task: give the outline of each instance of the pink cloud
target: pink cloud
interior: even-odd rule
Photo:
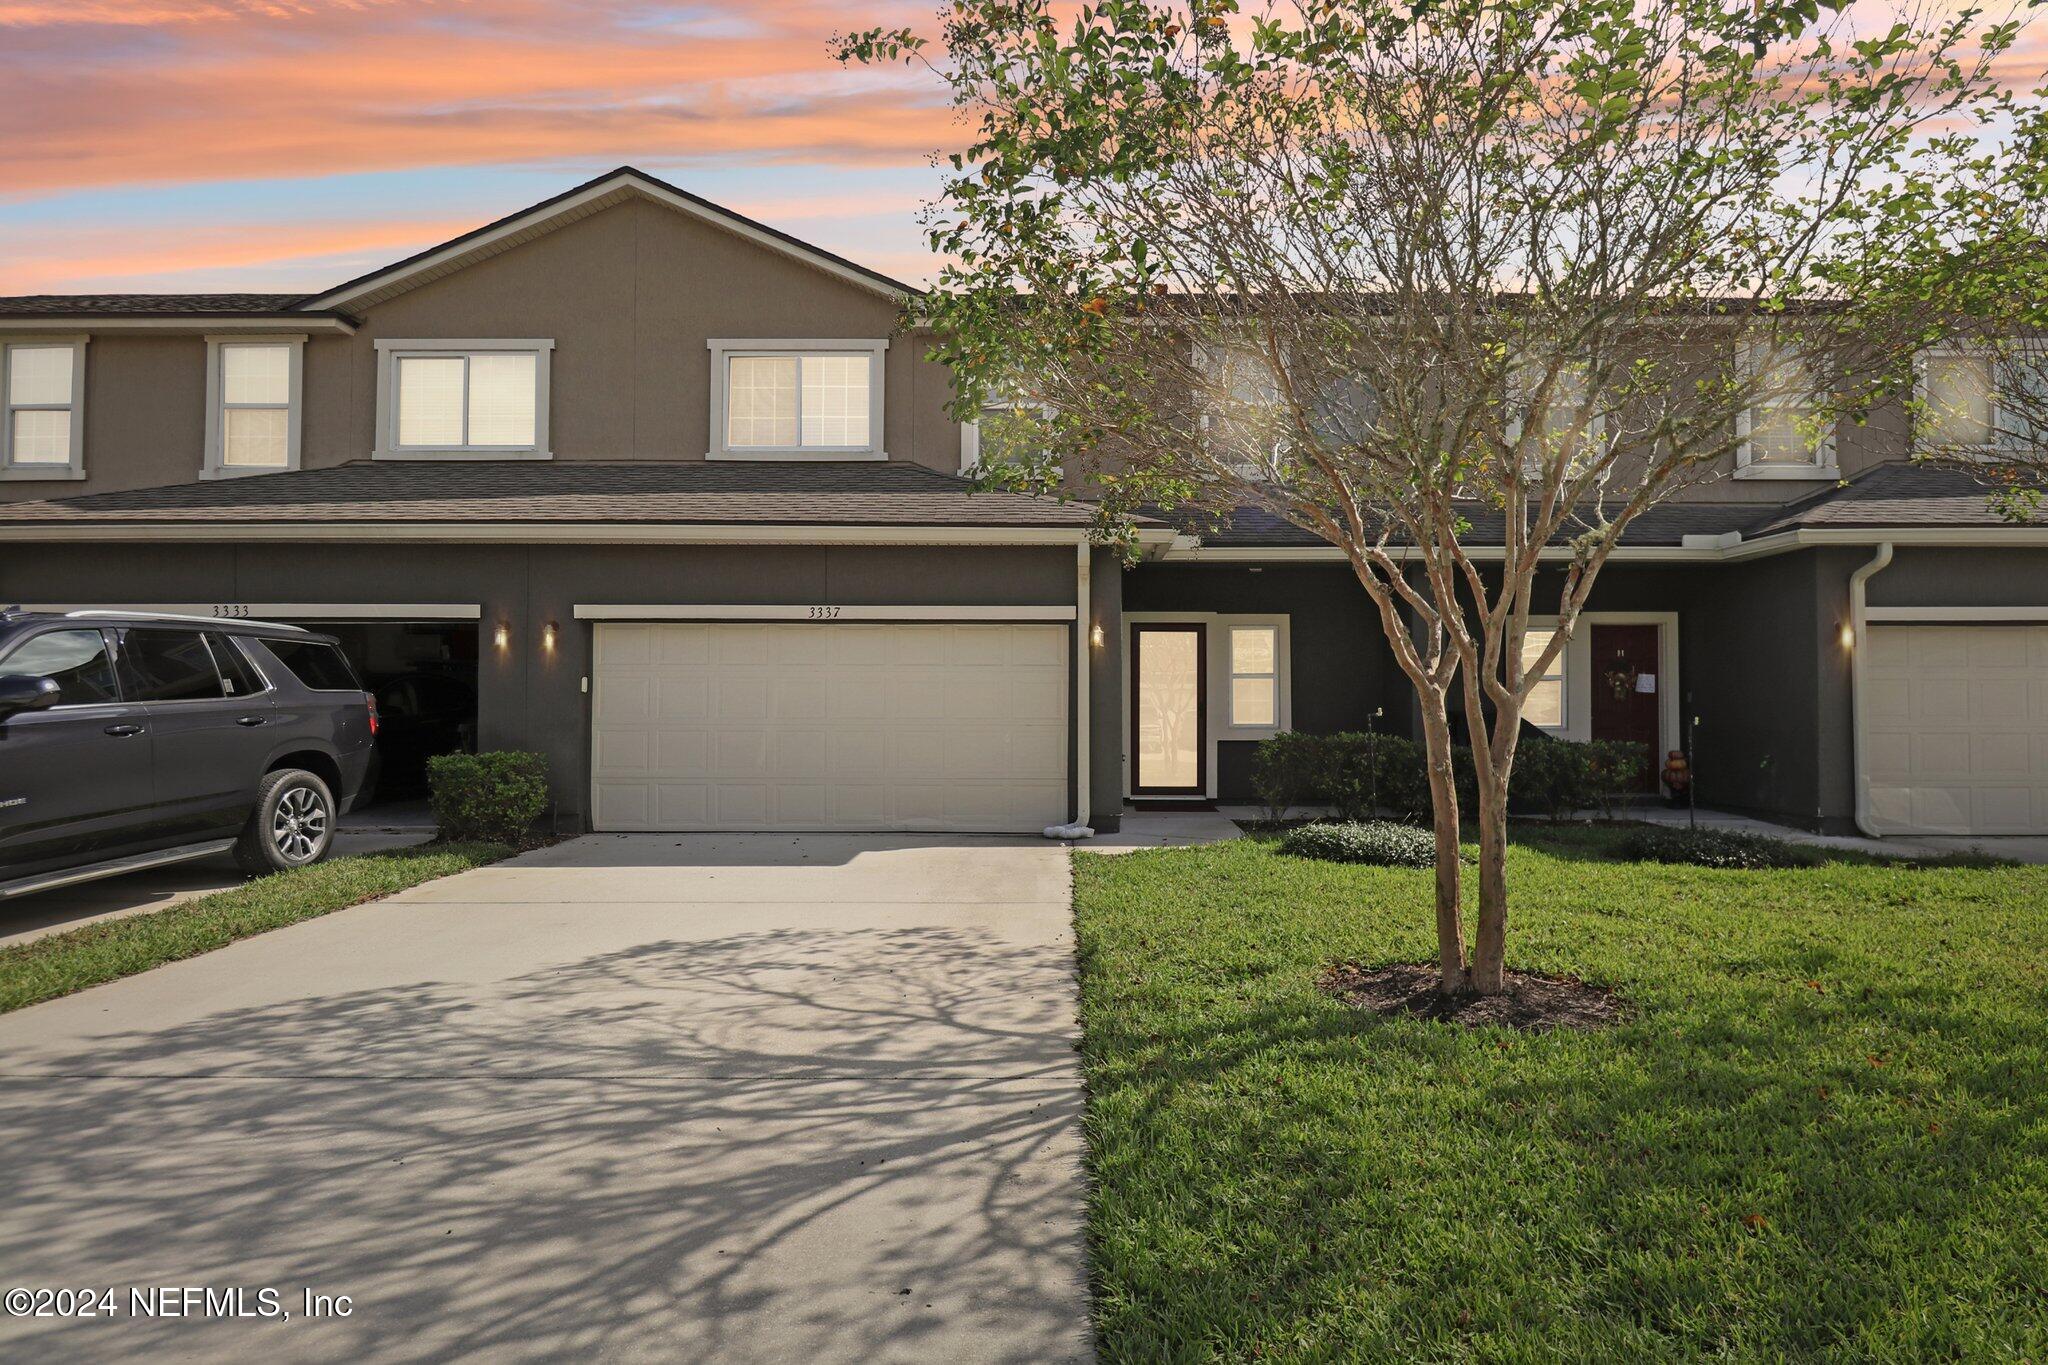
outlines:
[[[0,295],[35,292],[91,292],[125,281],[166,279],[190,272],[195,278],[249,271],[292,271],[310,287],[336,282],[350,273],[330,263],[393,260],[476,227],[476,222],[451,219],[394,219],[335,224],[298,222],[243,228],[225,226],[181,230],[168,242],[163,232],[124,226],[56,229],[0,236]]]
[[[849,23],[845,10],[804,0],[769,7],[690,11],[670,20],[622,0],[573,7],[528,0],[397,5],[384,0],[214,0],[187,7],[150,0],[0,0],[2,106],[12,106],[13,136],[0,142],[0,185],[15,195],[100,185],[582,159],[669,159],[739,154],[910,163],[948,139],[950,116],[925,82],[838,69],[825,48],[831,33]]]

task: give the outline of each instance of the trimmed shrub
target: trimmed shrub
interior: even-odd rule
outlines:
[[[1751,870],[1816,866],[1822,859],[1818,850],[1771,837],[1724,829],[1693,829],[1646,825],[1627,834],[1618,847],[1626,859],[1714,868]]]
[[[1259,743],[1253,758],[1251,781],[1270,821],[1283,820],[1291,808],[1320,798],[1323,790],[1329,743],[1326,737],[1286,731]]]
[[[1251,779],[1270,820],[1281,820],[1289,808],[1318,801],[1330,804],[1338,822],[1371,821],[1385,813],[1402,822],[1426,820],[1432,807],[1424,744],[1414,739],[1366,732],[1345,732],[1324,736],[1285,732],[1258,744]],[[1510,782],[1510,811],[1559,818],[1596,807],[1608,816],[1633,790],[1648,755],[1641,744],[1615,741],[1579,743],[1531,733],[1520,742]],[[1468,819],[1477,812],[1477,780],[1470,747],[1453,747],[1453,776],[1461,812]]]
[[[1281,842],[1281,851],[1290,855],[1326,861],[1409,867],[1431,867],[1435,860],[1435,838],[1431,830],[1387,821],[1314,823],[1289,832]]]
[[[521,751],[493,751],[475,754],[449,754],[432,757],[428,763],[429,804],[444,840],[523,844],[547,807],[546,761],[541,754]]]

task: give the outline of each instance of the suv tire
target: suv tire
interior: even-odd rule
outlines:
[[[265,774],[258,787],[255,808],[233,851],[240,866],[251,873],[266,874],[309,865],[323,859],[332,847],[336,822],[335,803],[329,787],[318,775],[302,769],[281,769]]]

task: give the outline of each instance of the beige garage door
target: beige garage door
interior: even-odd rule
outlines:
[[[1046,624],[622,623],[596,626],[593,686],[593,814],[598,830],[818,830],[1034,832],[1067,819],[1068,631]]]
[[[1899,833],[2048,834],[2048,625],[1881,625],[1870,628],[1866,749],[1872,816],[1881,829]]]

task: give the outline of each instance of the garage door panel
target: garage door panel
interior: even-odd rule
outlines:
[[[1864,759],[1872,814],[1879,828],[1901,833],[2048,834],[2048,625],[1877,626],[1870,630],[1865,682],[1867,703]]]
[[[594,655],[595,663],[606,670],[643,665],[652,661],[652,651],[655,641],[650,627],[617,626],[598,631]]]
[[[1983,630],[1970,632],[1967,650],[1968,666],[1973,669],[2024,669],[2028,667],[2031,650],[2024,631]]]
[[[610,775],[630,775],[653,772],[656,766],[652,759],[653,737],[650,733],[635,729],[617,729],[600,734],[594,747],[594,766]]]
[[[639,768],[652,773],[705,770],[710,761],[711,732],[703,729],[665,729],[651,730],[644,738],[647,755],[640,763]]]
[[[654,716],[654,688],[651,680],[644,676],[633,675],[605,679],[599,684],[598,695],[607,714],[620,724],[643,724]]]
[[[960,671],[951,690],[945,712],[947,719],[968,721],[999,720],[1009,714],[1009,687],[1001,669],[974,668]]]
[[[878,669],[836,669],[828,698],[828,715],[835,719],[854,721],[879,721],[887,719],[890,713],[891,691],[887,674]]]
[[[1034,830],[1067,817],[1069,631],[1061,626],[969,623],[717,623],[599,625],[593,711],[593,810],[600,829],[761,829]]]
[[[1064,721],[1067,704],[1067,681],[1063,672],[1053,673],[1040,671],[1014,678],[1011,685],[1011,715],[1022,721]]]
[[[1912,689],[1910,681],[1904,678],[1873,678],[1868,688],[1868,713],[1872,719],[1906,719],[1912,716]]]
[[[2024,777],[2032,770],[2034,758],[2033,747],[2027,734],[2010,733],[1967,736],[1967,743],[1970,756],[1969,771],[1976,775],[1998,777]]]
[[[829,694],[829,687],[821,671],[793,676],[782,674],[772,676],[767,683],[771,700],[769,714],[778,721],[799,723],[813,721],[825,715]]]
[[[695,721],[709,718],[711,714],[709,677],[701,673],[684,673],[675,675],[650,676],[643,684],[654,692],[653,718],[665,721]]]
[[[910,722],[938,722],[945,719],[947,712],[947,674],[941,669],[917,668],[902,676],[891,692],[890,717],[895,720]]]
[[[810,729],[773,732],[770,738],[770,775],[778,782],[824,782],[830,778],[830,766],[825,733]]]
[[[633,628],[647,637],[646,662],[666,668],[703,666],[711,663],[711,640],[705,637],[679,636],[665,631],[658,625],[646,625]]]
[[[708,788],[698,784],[659,783],[655,787],[656,823],[669,827],[687,827],[701,824],[708,818]]]
[[[1973,724],[2008,723],[2013,719],[2026,717],[2028,711],[2029,681],[2022,673],[2009,676],[1974,681],[1971,685],[1970,706],[1967,719]]]

